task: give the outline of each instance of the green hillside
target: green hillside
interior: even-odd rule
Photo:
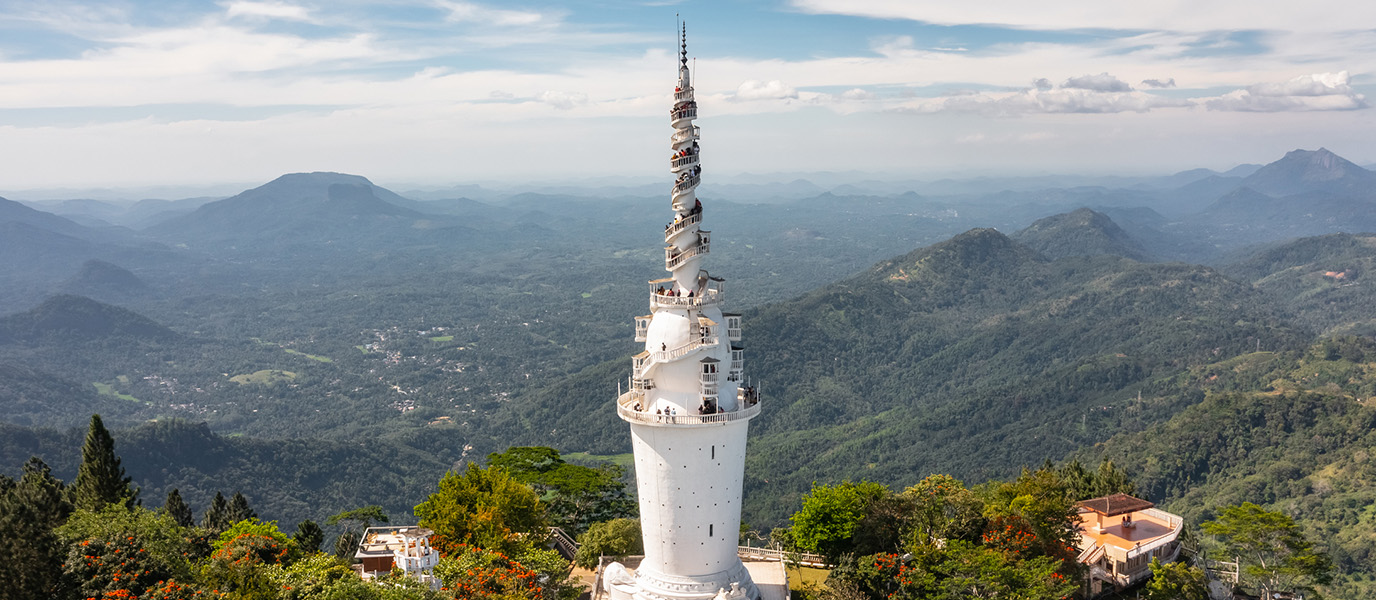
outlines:
[[[1345,337],[1327,340],[1304,351],[1254,354],[1191,369],[1176,379],[1176,390],[1162,390],[1167,396],[1205,392],[1205,398],[1166,421],[1142,431],[1117,435],[1084,454],[1112,459],[1132,476],[1140,491],[1196,524],[1214,516],[1219,507],[1248,501],[1290,514],[1308,528],[1311,539],[1321,539],[1342,575],[1332,590],[1334,597],[1367,598],[1376,593],[1376,572],[1376,459],[1371,454],[1376,445],[1376,343],[1368,338]]]

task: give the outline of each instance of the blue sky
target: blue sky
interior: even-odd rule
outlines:
[[[1376,161],[1372,99],[1376,75],[1376,3],[1318,0],[1302,4],[1264,0],[1046,1],[985,0],[975,3],[862,0],[475,2],[456,0],[319,0],[134,1],[2,0],[0,9],[0,189],[258,182],[292,171],[329,170],[362,174],[384,184],[548,181],[611,176],[664,177],[668,110],[675,71],[675,13],[687,20],[704,134],[704,165],[718,173],[858,172],[867,176],[931,178],[992,173],[1150,173],[1274,160],[1289,149],[1326,147],[1363,164]]]

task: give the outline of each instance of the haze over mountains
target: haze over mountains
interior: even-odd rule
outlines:
[[[433,484],[442,469],[519,442],[608,456],[628,451],[629,439],[610,406],[634,350],[631,316],[645,312],[645,281],[662,276],[659,231],[668,212],[663,185],[628,194],[573,189],[477,196],[400,196],[353,174],[295,173],[228,197],[125,206],[103,202],[34,203],[67,216],[0,199],[0,406],[5,414],[0,454],[12,470],[33,452],[51,455],[59,473],[75,464],[62,431],[99,412],[114,426],[137,427],[117,439],[150,498],[178,485],[193,505],[203,505],[217,489],[273,490],[254,506],[285,523],[375,502],[402,516],[410,509],[388,491]],[[1376,334],[1376,294],[1366,280],[1376,263],[1376,175],[1320,148],[1223,173],[1197,170],[1162,178],[948,181],[888,190],[878,181],[820,186],[805,181],[774,189],[719,186],[740,196],[721,201],[704,185],[705,220],[714,232],[711,272],[727,277],[730,308],[745,311],[746,373],[763,388],[765,410],[752,431],[746,521],[766,529],[792,510],[811,482],[866,478],[903,486],[930,472],[950,472],[972,483],[1075,453],[1153,451],[1143,432],[1165,431],[1183,440],[1219,392],[1266,394],[1271,382],[1292,382],[1309,406],[1347,406],[1326,427],[1364,418],[1366,403],[1334,400],[1339,392],[1366,399],[1366,354],[1314,352],[1337,336]],[[1189,492],[1169,475],[1122,460],[1168,502]],[[403,473],[341,466],[386,463],[391,456],[411,456]],[[1310,457],[1295,477],[1317,477],[1326,463]],[[1198,477],[1228,478],[1206,461],[1193,466]],[[1366,543],[1354,539],[1344,559],[1357,566]],[[1305,495],[1288,489],[1266,501],[1302,502]],[[1265,411],[1285,411],[1287,405],[1266,395]],[[1353,495],[1376,490],[1352,475]],[[286,465],[279,474],[255,464],[262,460]]]

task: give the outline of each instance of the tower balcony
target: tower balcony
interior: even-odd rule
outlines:
[[[696,141],[700,139],[700,126],[693,126],[674,132],[671,136],[671,145],[675,146],[692,141]]]
[[[639,316],[635,318],[636,323],[635,336],[635,342],[646,342],[648,331],[652,315],[648,315],[646,316]]]
[[[671,120],[689,119],[693,119],[697,117],[697,107],[695,103],[689,101],[680,106],[670,109]]]
[[[743,370],[743,348],[736,346],[732,346],[731,351],[731,359],[730,370],[733,372],[739,372]]]
[[[701,348],[716,346],[719,342],[718,327],[714,325],[700,325],[690,340],[676,348],[667,348],[657,351],[644,351],[632,357],[634,378],[645,379],[649,377],[651,369],[656,365],[679,359]],[[706,321],[710,324],[710,320],[700,319]]]
[[[649,282],[651,300],[650,304],[652,308],[695,308],[719,304],[724,301],[724,281],[718,278],[706,277],[700,279],[701,285],[694,291],[692,296],[684,295],[670,295],[669,291],[673,289],[675,280],[671,278],[658,279]]]
[[[686,230],[691,226],[699,224],[702,219],[702,211],[695,211],[687,216],[679,218],[673,223],[666,225],[665,234],[665,242],[668,243],[678,234]]]
[[[741,316],[738,314],[724,314],[727,321],[727,336],[729,340],[735,342],[741,340]]]
[[[630,423],[658,426],[681,426],[700,427],[718,425],[747,420],[756,416],[760,413],[761,406],[756,395],[754,401],[748,404],[741,402],[739,410],[697,415],[656,415],[653,407],[648,404],[646,392],[632,390],[622,393],[617,400],[617,413],[620,418]],[[635,408],[640,405],[640,411]]]
[[[691,101],[693,98],[693,88],[691,87],[684,89],[676,90],[675,95],[675,102]]]
[[[698,230],[699,238],[697,243],[681,251],[676,246],[668,246],[665,250],[665,269],[671,271],[686,263],[690,259],[700,255],[704,255],[710,253],[710,232]]]
[[[671,172],[675,172],[675,173],[684,168],[695,166],[699,163],[699,154],[695,153],[682,156],[675,156],[671,157]]]
[[[676,196],[695,188],[700,184],[701,175],[693,175],[675,183],[671,191],[671,195]]]

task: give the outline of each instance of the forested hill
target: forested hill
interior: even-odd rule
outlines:
[[[1311,333],[1288,325],[1268,297],[1207,267],[1178,264],[1145,264],[1113,256],[1075,257],[1050,261],[992,229],[976,229],[943,242],[879,264],[859,275],[792,300],[745,314],[746,374],[761,384],[768,406],[754,423],[747,469],[747,520],[760,527],[775,524],[797,506],[799,496],[815,481],[865,478],[903,486],[931,473],[951,473],[974,482],[996,477],[1166,418],[1199,398],[1189,397],[1139,403],[1136,394],[1192,365],[1249,352],[1260,342],[1266,349],[1303,347]],[[531,395],[511,426],[522,426],[529,441],[556,439],[570,449],[608,453],[628,451],[624,431],[610,411],[615,382],[628,371],[619,359],[589,370]]]
[[[86,342],[109,338],[168,340],[179,337],[173,331],[143,316],[128,310],[80,296],[63,294],[51,297],[40,305],[26,312],[0,317],[0,344],[18,341],[32,341],[47,337],[65,338],[73,342]]]
[[[1369,598],[1376,594],[1376,582],[1369,577],[1376,560],[1376,521],[1371,514],[1376,501],[1376,387],[1376,341],[1346,336],[1325,340],[1303,351],[1253,353],[1189,369],[1167,386],[1157,387],[1156,394],[1206,393],[1204,399],[1166,421],[1139,432],[1121,434],[1083,453],[1088,459],[1110,458],[1127,471],[1144,496],[1165,502],[1164,507],[1195,523],[1214,517],[1218,508],[1248,501],[1293,515],[1309,532],[1310,539],[1321,539],[1343,575],[1334,587],[1338,597]]]
[[[439,456],[382,439],[321,440],[315,439],[271,440],[216,435],[206,424],[172,420],[149,423],[113,433],[122,463],[149,507],[158,507],[171,489],[176,488],[199,517],[219,490],[227,496],[241,490],[268,520],[277,520],[289,529],[303,519],[322,521],[329,515],[361,505],[378,504],[399,523],[408,523],[411,508],[433,490],[435,480],[460,456]],[[41,456],[60,480],[71,481],[76,475],[85,431],[74,429],[64,431],[42,428],[26,428],[0,423],[0,459],[8,466],[21,464],[31,455]]]
[[[1372,285],[1376,272],[1376,234],[1337,233],[1323,236],[1294,240],[1238,257],[1222,266],[1224,272],[1242,281],[1246,281],[1275,298],[1278,303],[1290,307],[1299,322],[1324,332],[1369,335],[1376,334],[1376,286]]]
[[[1073,256],[1113,255],[1138,260],[1147,260],[1150,256],[1141,243],[1134,239],[1105,214],[1086,208],[1082,208],[1071,212],[1043,218],[1013,235],[1012,238],[1052,259]]]

